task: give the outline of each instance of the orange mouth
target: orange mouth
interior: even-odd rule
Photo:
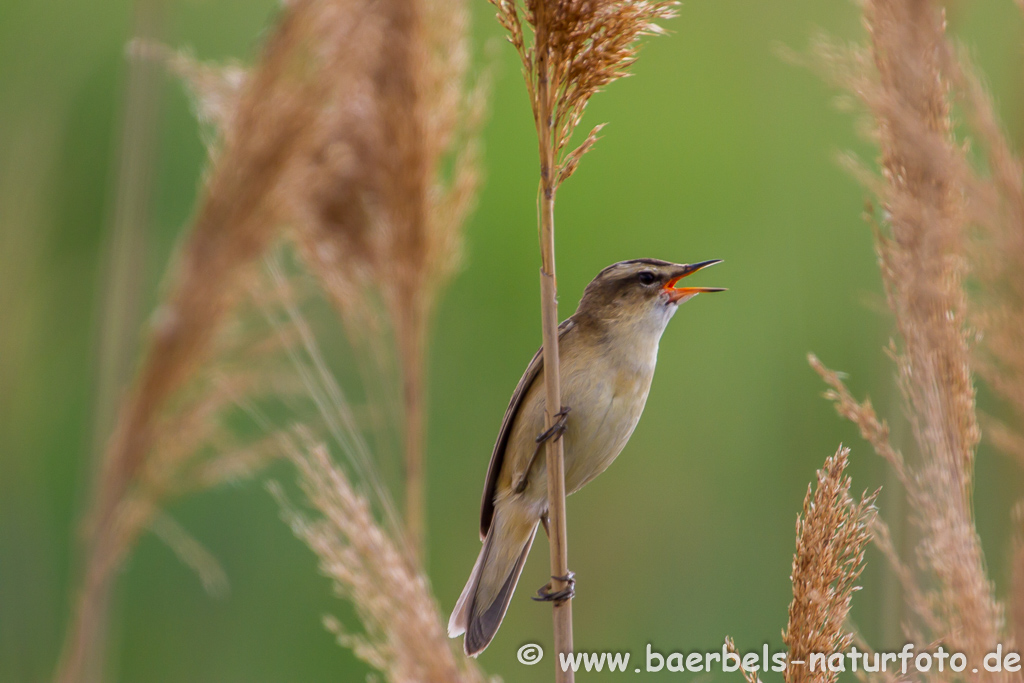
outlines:
[[[700,287],[675,287],[676,283],[680,280],[702,269],[721,262],[722,261],[717,259],[684,266],[684,272],[666,283],[663,288],[668,297],[670,303],[678,303],[689,299],[701,293],[705,293],[727,291],[726,288]]]

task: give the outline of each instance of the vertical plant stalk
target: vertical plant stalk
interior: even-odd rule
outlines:
[[[118,398],[126,381],[130,379],[138,335],[142,271],[141,264],[145,248],[145,225],[148,220],[163,76],[160,65],[129,55],[117,161],[118,173],[107,253],[107,275],[104,284],[97,359],[99,369],[96,389],[93,450],[100,460],[116,418]],[[134,7],[135,39],[141,41],[157,41],[161,38],[164,10],[164,0],[140,0]]]
[[[557,291],[554,231],[554,205],[557,188],[574,173],[582,157],[594,146],[601,126],[595,127],[574,150],[568,147],[592,95],[625,74],[636,58],[638,37],[663,32],[654,21],[675,16],[673,0],[654,2],[643,0],[525,0],[522,6],[515,0],[491,0],[497,9],[497,18],[520,57],[537,133],[541,177],[538,204],[538,227],[541,255],[540,283],[541,287],[542,333],[546,411],[545,426],[551,429],[561,408],[559,368]],[[561,438],[546,443],[546,462],[548,482],[548,530],[553,591],[567,589],[567,581],[555,577],[568,577],[564,453]],[[553,602],[554,642],[558,655],[573,651],[571,600]],[[562,671],[556,656],[556,681],[562,683],[574,681],[573,671]],[[522,20],[533,30],[533,44],[527,43]]]
[[[426,351],[425,322],[419,319],[419,311],[412,307],[398,318],[396,329],[399,347],[404,414],[403,429],[405,496],[405,519],[406,533],[413,553],[421,562],[425,562],[426,534],[426,515],[425,410],[425,355]]]
[[[541,260],[540,278],[543,352],[546,405],[545,426],[549,430],[557,419],[556,414],[561,410],[556,267],[554,231],[554,206],[556,183],[554,171],[555,157],[552,142],[552,113],[553,101],[549,78],[547,4],[539,1],[536,8],[537,109],[536,116],[541,175],[539,225]],[[549,514],[548,531],[553,592],[568,588],[567,583],[556,577],[568,577],[566,503],[563,439],[555,438],[546,443],[546,462]],[[553,623],[556,681],[570,683],[574,680],[574,673],[559,666],[559,655],[573,651],[571,598],[553,602]]]
[[[99,371],[94,422],[93,450],[96,455],[95,486],[103,475],[105,445],[117,412],[118,395],[126,378],[130,376],[139,305],[138,295],[140,270],[137,264],[144,245],[144,226],[147,219],[161,84],[159,67],[143,60],[129,59],[122,113],[118,177],[109,250],[109,276],[105,285],[98,354]],[[97,681],[102,677],[112,576],[105,563],[97,563],[87,554],[84,562],[85,582],[73,621],[76,637],[70,640],[62,653],[57,681]],[[134,7],[135,37],[144,40],[158,39],[163,21],[163,0],[139,0]]]

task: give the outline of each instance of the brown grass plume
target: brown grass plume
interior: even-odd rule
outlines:
[[[976,662],[999,643],[1008,644],[1003,605],[996,598],[974,522],[972,499],[974,462],[980,436],[972,370],[972,311],[964,287],[970,263],[972,230],[982,197],[966,144],[957,139],[951,109],[955,94],[973,86],[947,37],[944,12],[931,1],[870,0],[862,5],[868,38],[866,47],[845,48],[822,42],[817,52],[831,68],[827,73],[863,102],[872,120],[872,139],[878,143],[880,177],[858,166],[858,174],[877,199],[876,246],[882,279],[898,336],[888,349],[896,364],[898,383],[914,438],[915,452],[907,458],[891,444],[887,425],[869,403],[855,400],[838,374],[830,371],[812,356],[810,362],[831,388],[827,395],[895,471],[906,492],[917,539],[912,558],[903,559],[881,520],[875,523],[875,539],[900,579],[911,618],[904,626],[907,637],[922,646],[938,642]],[[982,91],[968,89],[968,101],[980,102]],[[1006,165],[997,154],[993,163]],[[991,129],[992,121],[980,121]]]
[[[378,287],[400,348],[410,489],[407,502],[414,538],[422,534],[422,501],[423,359],[428,316],[439,289],[457,263],[462,223],[472,203],[478,176],[476,135],[482,115],[482,90],[468,87],[467,15],[463,4],[433,0],[378,3],[331,0],[297,0],[285,4],[254,68],[213,69],[170,54],[170,65],[193,84],[201,118],[217,129],[211,140],[211,162],[195,219],[171,272],[136,379],[124,401],[92,495],[84,575],[56,679],[63,682],[93,680],[102,674],[102,642],[113,575],[141,532],[160,519],[159,506],[170,496],[245,473],[280,452],[272,435],[255,443],[229,445],[218,431],[216,416],[225,409],[238,409],[242,398],[267,381],[238,344],[237,328],[225,324],[254,285],[259,266],[288,225],[314,273],[347,315],[368,283]],[[157,524],[189,558],[201,555],[168,523]],[[208,372],[214,358],[233,358],[232,372]],[[138,51],[160,50],[139,44]]]
[[[364,382],[384,418],[377,440],[378,450],[387,450],[392,431],[402,434],[407,526],[410,538],[421,552],[425,533],[425,369],[429,324],[438,296],[461,263],[462,231],[480,183],[480,132],[486,112],[487,81],[472,76],[468,42],[468,13],[464,2],[394,0],[384,3],[355,3],[338,6],[350,34],[332,47],[319,78],[335,84],[325,90],[307,129],[309,152],[296,162],[280,192],[281,214],[298,249],[343,319],[349,339],[366,360]],[[213,123],[225,138],[231,135],[230,104],[247,75],[234,67],[208,67],[173,53],[165,58],[192,85],[201,118]]]
[[[286,439],[286,453],[298,470],[301,491],[317,513],[313,518],[290,503],[280,486],[274,485],[272,490],[281,504],[284,517],[294,531],[318,556],[322,573],[331,579],[338,594],[352,601],[364,629],[358,634],[349,632],[336,617],[324,617],[325,626],[361,659],[380,672],[392,683],[479,683],[485,679],[473,661],[454,651],[443,628],[442,617],[425,578],[401,547],[397,546],[376,521],[369,501],[354,488],[344,471],[333,462],[324,446],[308,440]]]
[[[817,485],[813,487],[809,484],[801,512],[796,521],[796,551],[793,558],[791,578],[794,595],[789,607],[788,623],[782,638],[788,649],[788,662],[802,661],[804,665],[791,664],[785,671],[785,683],[833,683],[839,675],[819,667],[812,672],[810,665],[811,653],[842,652],[853,642],[853,634],[846,623],[853,594],[863,567],[864,551],[871,538],[869,526],[875,515],[874,501],[878,492],[855,502],[850,495],[851,478],[845,474],[850,449],[840,447],[817,473]]]

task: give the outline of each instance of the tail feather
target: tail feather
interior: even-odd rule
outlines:
[[[486,541],[475,563],[469,579],[452,612],[448,625],[448,637],[454,638],[465,633],[468,625],[469,609],[479,581],[481,565],[486,556],[488,547]]]
[[[468,582],[453,611],[448,626],[448,633],[451,638],[465,633],[464,648],[467,655],[476,656],[489,645],[504,618],[535,537],[538,522],[513,524],[499,515],[495,520],[481,550]],[[519,552],[514,554],[517,547]]]

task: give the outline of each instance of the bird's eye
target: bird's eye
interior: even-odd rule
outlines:
[[[649,271],[643,271],[639,273],[638,278],[639,282],[643,285],[650,285],[654,283],[656,279],[655,275]]]

